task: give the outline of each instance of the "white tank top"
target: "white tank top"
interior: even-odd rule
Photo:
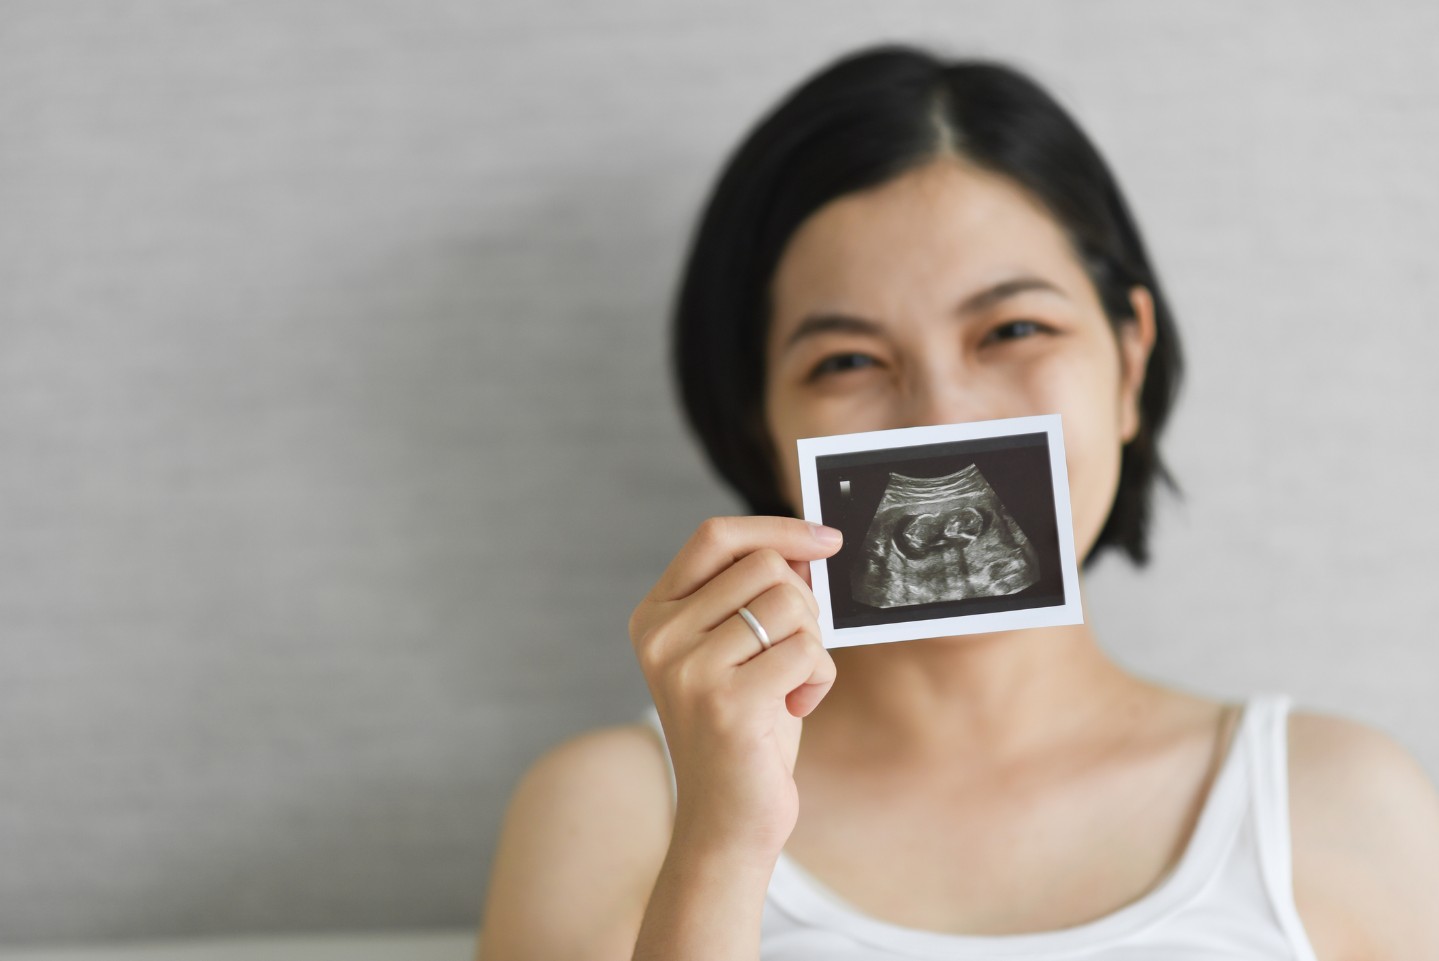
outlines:
[[[1287,695],[1257,694],[1249,698],[1231,747],[1210,790],[1193,833],[1178,863],[1157,886],[1133,903],[1094,921],[1061,930],[1002,936],[951,935],[908,928],[871,918],[846,903],[782,853],[772,876],[764,907],[760,956],[763,961],[900,961],[904,959],[1063,961],[1209,961],[1240,959],[1247,961],[1317,961],[1293,902],[1287,787]],[[651,708],[645,719],[664,740],[657,713]]]

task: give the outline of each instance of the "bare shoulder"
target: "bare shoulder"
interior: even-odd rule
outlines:
[[[598,729],[560,744],[538,759],[521,779],[510,801],[494,860],[482,926],[480,957],[488,961],[512,961],[555,958],[629,958],[648,898],[668,847],[672,818],[668,775],[658,738],[643,724]]]
[[[564,805],[573,802],[573,789],[583,789],[586,801],[603,802],[607,799],[622,801],[627,808],[636,804],[646,804],[651,812],[661,816],[667,839],[670,810],[669,778],[660,743],[655,733],[644,724],[630,724],[597,729],[577,736],[554,747],[539,758],[526,773],[516,792],[516,800],[525,795],[530,800],[546,799]]]
[[[1334,819],[1330,826],[1398,823],[1396,827],[1420,833],[1425,827],[1439,832],[1439,792],[1416,759],[1390,735],[1362,722],[1337,716],[1297,710],[1289,718],[1289,772],[1292,801],[1305,803],[1307,812]]]
[[[1355,720],[1307,711],[1292,712],[1288,730],[1290,805],[1296,902],[1322,961],[1352,957],[1387,958],[1439,957],[1439,922],[1432,913],[1433,892],[1439,889],[1439,792],[1416,759],[1388,734]]]

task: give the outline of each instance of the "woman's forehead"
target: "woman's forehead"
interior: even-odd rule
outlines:
[[[1083,271],[1056,221],[1026,192],[1005,177],[943,159],[907,173],[884,184],[834,200],[809,217],[792,236],[776,268],[772,289],[776,322],[813,309],[881,310],[891,301],[956,303],[972,291],[1020,273],[1042,276],[1061,288],[1085,282]]]

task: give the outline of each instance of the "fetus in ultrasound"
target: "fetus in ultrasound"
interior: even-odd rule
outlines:
[[[1039,581],[1036,550],[973,463],[958,472],[935,478],[912,478],[892,472],[861,547],[861,556],[851,573],[851,594],[857,602],[883,609],[927,603],[1006,595],[1020,591]]]

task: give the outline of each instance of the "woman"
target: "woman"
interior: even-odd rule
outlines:
[[[495,864],[480,955],[487,959],[1116,958],[1439,959],[1439,828],[1439,797],[1414,761],[1385,736],[1350,721],[1286,709],[1282,696],[1221,703],[1132,676],[1103,653],[1090,624],[824,651],[806,565],[839,549],[838,532],[798,521],[797,437],[1049,413],[1062,415],[1077,549],[1087,562],[1108,548],[1144,562],[1150,489],[1164,474],[1156,446],[1178,380],[1179,350],[1167,303],[1118,188],[1081,130],[1033,81],[997,64],[941,62],[917,50],[884,47],[847,58],[812,78],[765,119],[728,163],[696,236],[677,309],[677,351],[685,408],[717,468],[748,502],[755,515],[705,522],[634,611],[629,630],[669,746],[666,754],[652,724],[599,731],[563,745],[538,762],[516,791]],[[737,610],[744,606],[775,642],[767,650]]]

